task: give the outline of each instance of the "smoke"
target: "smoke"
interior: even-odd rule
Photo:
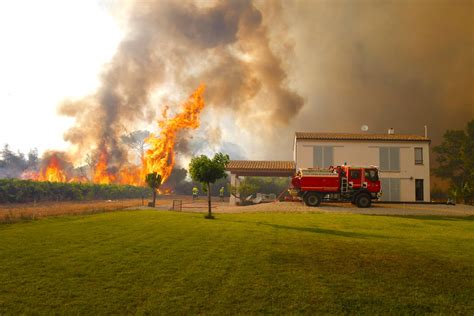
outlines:
[[[202,82],[207,86],[206,102],[218,111],[231,111],[242,126],[256,127],[257,117],[253,122],[249,114],[258,100],[262,101],[259,108],[264,111],[267,118],[279,124],[287,124],[303,107],[303,98],[288,88],[287,76],[281,58],[271,49],[269,33],[263,14],[250,0],[243,1],[239,0],[196,3],[191,1],[165,1],[136,2],[127,8],[126,18],[127,34],[119,46],[116,55],[105,68],[101,77],[101,86],[95,93],[80,100],[71,100],[61,105],[59,113],[76,118],[75,124],[63,137],[73,144],[77,153],[83,154],[94,149],[108,152],[109,164],[117,166],[127,160],[127,153],[119,140],[124,128],[153,120],[160,109],[161,101],[169,101],[188,93]],[[186,150],[187,141],[181,137],[180,150]]]
[[[446,129],[464,129],[467,121],[474,117],[474,1],[417,0],[413,1],[359,1],[341,0],[337,1],[311,1],[285,2],[284,18],[292,22],[289,36],[295,40],[294,58],[289,61],[297,90],[307,101],[305,107],[284,132],[293,136],[295,130],[347,132],[360,132],[361,125],[367,124],[370,132],[386,133],[388,128],[393,127],[397,133],[409,133],[424,134],[423,126],[428,125],[429,136],[436,145]],[[291,137],[287,141],[288,159],[291,153]]]
[[[73,100],[61,105],[60,113],[74,117],[77,123],[64,135],[80,155],[102,147],[109,152],[111,164],[119,164],[127,159],[127,154],[119,140],[119,134],[134,127],[144,128],[140,124],[152,122],[163,109],[162,105],[171,104],[170,108],[201,83],[206,83],[206,104],[211,108],[213,117],[206,122],[215,131],[222,129],[221,146],[216,146],[216,133],[212,132],[209,138],[190,133],[180,135],[176,144],[178,152],[189,155],[198,152],[200,147],[233,148],[236,156],[241,147],[251,154],[248,158],[290,159],[294,132],[300,130],[346,132],[360,132],[360,126],[367,124],[370,132],[385,132],[390,126],[400,133],[423,133],[423,126],[428,124],[429,136],[437,143],[446,129],[462,129],[467,121],[474,116],[474,51],[474,2],[461,0],[453,2],[440,0],[390,1],[367,0],[354,2],[350,0],[330,1],[177,1],[159,1],[133,2],[117,10],[127,32],[114,57],[104,69],[99,90],[80,100]],[[239,130],[232,131],[219,120],[218,116],[231,116]]]

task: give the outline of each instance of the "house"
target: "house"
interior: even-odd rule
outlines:
[[[430,181],[429,152],[430,140],[426,136],[395,134],[392,128],[388,134],[352,133],[328,133],[306,132],[296,132],[294,140],[294,160],[297,168],[326,168],[332,165],[373,166],[379,167],[379,176],[381,180],[383,194],[381,200],[390,201],[430,201]]]

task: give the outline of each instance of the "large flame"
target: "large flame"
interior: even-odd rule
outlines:
[[[146,152],[143,162],[143,169],[142,178],[149,173],[156,172],[162,176],[162,182],[166,181],[172,171],[175,161],[174,147],[178,130],[179,131],[186,128],[194,129],[200,126],[199,114],[204,107],[204,101],[203,94],[205,90],[205,86],[201,85],[189,98],[183,105],[183,110],[173,118],[164,120],[158,122],[161,129],[159,136],[151,134],[145,141],[151,146]]]
[[[49,158],[49,162],[48,163],[41,171],[38,175],[37,178],[38,181],[62,182],[67,182],[67,177],[60,163],[60,161],[56,154],[52,154]]]
[[[102,148],[99,155],[99,159],[95,167],[94,173],[93,176],[93,181],[94,183],[103,184],[109,184],[114,182],[116,177],[112,174],[108,172],[108,155],[106,150]]]
[[[177,114],[172,118],[167,118],[168,107],[164,107],[162,115],[165,118],[157,122],[160,128],[159,136],[152,134],[145,140],[150,146],[143,157],[141,166],[136,166],[128,164],[117,168],[110,168],[109,163],[109,154],[105,145],[99,147],[99,157],[92,171],[91,182],[101,184],[108,184],[115,183],[135,185],[144,185],[144,180],[147,174],[155,172],[161,175],[163,184],[170,175],[175,162],[175,157],[174,148],[178,131],[185,129],[194,129],[199,127],[200,123],[199,117],[201,110],[205,107],[203,95],[206,86],[201,85],[191,94],[186,102],[182,106],[182,111]],[[57,155],[53,154],[49,158],[47,165],[38,173],[31,172],[23,174],[25,178],[41,181],[62,182],[87,182],[87,178],[83,175],[67,175]]]

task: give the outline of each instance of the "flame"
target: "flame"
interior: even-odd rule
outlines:
[[[49,161],[46,167],[41,170],[37,177],[38,182],[39,181],[60,182],[65,182],[67,181],[67,177],[65,172],[64,171],[56,154],[54,154],[50,156]]]
[[[96,165],[95,168],[93,176],[93,181],[94,183],[103,184],[109,184],[114,182],[116,177],[112,174],[108,172],[108,156],[107,152],[104,148],[100,151],[99,160]]]
[[[154,172],[160,174],[162,178],[162,184],[170,176],[175,162],[175,157],[174,148],[178,131],[185,129],[194,129],[198,128],[200,124],[199,115],[205,105],[203,95],[205,90],[205,86],[201,85],[190,95],[188,99],[182,106],[182,111],[178,113],[172,118],[168,118],[168,113],[169,107],[165,106],[162,111],[162,115],[163,119],[159,120],[158,124],[161,130],[158,136],[152,134],[145,140],[150,146],[143,157],[141,166],[128,165],[122,166],[118,169],[109,167],[109,156],[106,145],[99,146],[99,158],[93,169],[91,182],[101,184],[109,184],[114,183],[134,185],[140,186],[144,185],[146,174]],[[82,183],[90,181],[83,175],[79,176],[72,173],[67,174],[62,163],[57,154],[52,154],[49,158],[48,165],[38,173],[32,172],[25,172],[21,177],[39,181],[64,182],[78,182]],[[172,194],[171,189],[162,189],[160,192],[164,194]],[[117,171],[112,173],[111,169]]]
[[[126,184],[139,186],[144,185],[144,178],[141,177],[142,172],[141,171],[141,167],[129,165],[131,166],[122,167],[119,172],[119,176],[118,181],[121,184]]]
[[[174,193],[172,189],[168,188],[164,188],[166,189],[159,189],[157,190],[160,195],[170,195]]]
[[[77,176],[73,177],[67,182],[72,183],[85,183],[89,182],[88,178],[84,176]]]
[[[145,178],[146,174],[156,172],[162,176],[162,182],[165,182],[170,175],[174,165],[175,161],[174,147],[178,130],[179,131],[186,128],[194,129],[200,126],[199,114],[204,107],[204,101],[203,94],[205,90],[205,86],[201,84],[193,93],[183,105],[183,110],[173,118],[160,121],[158,123],[161,129],[159,136],[151,134],[145,141],[151,146],[146,152],[143,161],[143,165],[142,178]]]

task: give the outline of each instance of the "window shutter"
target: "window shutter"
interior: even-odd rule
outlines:
[[[391,178],[390,181],[390,185],[391,193],[390,195],[391,201],[400,201],[400,179],[395,178]]]
[[[423,148],[415,148],[415,164],[423,164]]]
[[[320,146],[314,146],[313,149],[313,167],[317,167],[322,168],[323,166],[323,148]]]
[[[387,147],[380,147],[379,156],[379,164],[380,170],[389,170],[389,148]]]
[[[389,166],[391,171],[399,171],[400,169],[400,148],[391,147],[390,150],[390,159],[389,157],[390,162],[390,166]]]
[[[381,200],[384,201],[390,201],[390,179],[383,178],[379,180],[381,181],[382,193]]]
[[[326,168],[332,165],[333,165],[333,147],[327,146],[325,146],[324,149],[324,162],[323,167]]]

